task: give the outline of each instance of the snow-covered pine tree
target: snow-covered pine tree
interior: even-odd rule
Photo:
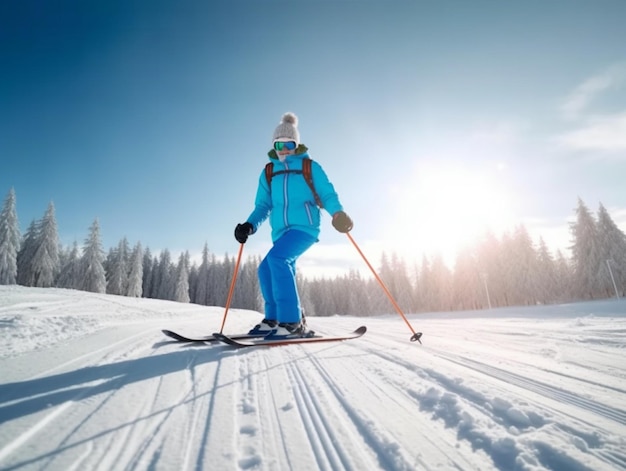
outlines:
[[[508,297],[509,295],[507,281],[509,274],[508,270],[512,269],[513,265],[511,260],[503,261],[502,253],[505,251],[501,248],[506,245],[511,238],[504,238],[501,242],[490,230],[484,236],[476,248],[476,257],[482,288],[483,308],[508,305]]]
[[[58,232],[54,205],[51,201],[43,218],[40,222],[35,241],[35,248],[33,256],[31,260],[30,272],[32,273],[33,286],[40,287],[53,287],[60,270],[59,249],[59,243]]]
[[[209,298],[208,295],[209,271],[209,252],[207,243],[205,242],[202,253],[202,260],[199,268],[198,269],[198,274],[196,280],[196,285],[194,291],[195,294],[191,302],[202,305],[208,305]]]
[[[514,281],[510,288],[515,294],[513,305],[532,305],[536,304],[538,293],[538,286],[535,284],[538,278],[537,261],[537,254],[534,247],[532,239],[524,225],[520,224],[515,229],[512,239],[512,249],[509,255],[515,266],[512,272],[515,273]]]
[[[123,238],[118,244],[117,249],[111,249],[107,258],[106,267],[107,288],[106,292],[109,294],[120,295],[125,295],[127,290],[127,282],[128,272],[127,263],[128,243],[126,238]]]
[[[206,287],[207,285],[206,298],[205,304],[210,306],[219,305],[223,305],[226,298],[222,296],[221,287],[222,277],[224,276],[228,277],[228,275],[221,272],[222,265],[218,262],[217,257],[213,252],[209,256],[208,269]]]
[[[82,281],[81,286],[81,290],[98,293],[105,293],[106,289],[106,279],[103,264],[105,257],[100,238],[100,229],[98,220],[96,219],[90,228],[89,235],[85,242],[83,249],[83,255],[81,261],[81,277]]]
[[[395,300],[405,313],[411,312],[415,312],[415,306],[414,295],[406,264],[403,259],[394,252],[391,256],[391,266],[394,291],[387,285]],[[351,284],[353,284],[355,279],[351,278]]]
[[[17,266],[18,270],[17,275],[17,283],[23,286],[34,286],[34,277],[31,269],[32,267],[32,260],[34,256],[36,248],[36,243],[38,231],[38,226],[37,221],[33,220],[28,227],[22,239],[17,258]]]
[[[189,270],[189,292],[190,302],[194,303],[196,298],[196,293],[198,273],[198,268],[195,263],[192,263]]]
[[[174,301],[185,303],[189,303],[190,300],[189,295],[189,271],[190,257],[188,252],[181,253],[176,270],[176,276],[174,292]]]
[[[440,311],[443,310],[450,310],[452,305],[452,297],[451,293],[452,279],[452,275],[450,270],[446,265],[441,254],[436,254],[433,258],[430,269],[430,273],[433,280],[432,291],[433,289],[434,310]]]
[[[153,288],[155,292],[153,296],[158,299],[170,300],[173,299],[175,285],[172,280],[172,269],[171,256],[168,249],[164,249],[160,254],[158,264],[156,268]]]
[[[452,278],[440,255],[435,255],[431,260],[424,254],[421,261],[417,287],[415,292],[417,301],[416,305],[418,310],[425,311],[436,311],[447,305],[450,301],[449,291],[452,284]],[[385,304],[385,309],[389,312],[389,304],[387,300]]]
[[[593,299],[602,296],[601,283],[599,276],[603,261],[602,261],[597,224],[593,216],[583,201],[579,197],[576,212],[576,221],[570,224],[570,229],[573,236],[573,244],[571,248],[574,271],[574,280],[576,287],[575,297],[586,299]]]
[[[130,297],[142,297],[143,275],[143,253],[141,243],[137,243],[132,252],[130,259],[130,266],[127,283],[127,290],[125,294]]]
[[[158,299],[159,267],[159,258],[155,255],[152,259],[151,263],[150,274],[150,279],[149,283],[150,287],[150,292],[144,293],[144,297],[150,297],[148,298]]]
[[[142,297],[146,298],[150,297],[152,286],[152,255],[148,246],[144,251],[143,258],[142,267],[143,271],[142,278],[143,278],[142,285]]]
[[[78,243],[74,242],[73,246],[62,268],[56,283],[56,287],[71,289],[79,289],[81,284],[81,261],[79,255],[79,250]]]
[[[615,223],[604,206],[600,202],[597,222],[599,242],[600,257],[603,262],[600,271],[598,275],[602,282],[603,289],[608,297],[614,296],[616,287],[620,298],[624,296],[626,288],[626,236]]]
[[[390,258],[385,251],[381,255],[377,273],[394,297],[397,293],[394,274]],[[375,307],[378,312],[388,312],[390,305],[388,299],[383,290],[378,285],[377,281],[373,284],[374,288],[368,291],[370,299],[370,305]],[[423,305],[427,304],[426,298],[422,298]]]
[[[559,296],[558,289],[557,271],[555,262],[543,238],[540,237],[537,252],[537,257],[536,290],[536,296],[538,301],[543,304],[549,304],[558,300]]]
[[[562,251],[558,250],[555,257],[555,261],[557,285],[557,295],[556,302],[562,302],[571,300],[573,295],[573,274],[572,265],[569,259],[564,255]]]
[[[477,261],[471,250],[467,249],[459,254],[456,259],[455,267],[453,276],[454,304],[454,309],[467,310],[479,309],[484,306],[485,295],[483,283],[480,274]]]
[[[216,300],[214,304],[220,306],[224,305],[228,297],[228,294],[234,272],[236,262],[234,257],[229,257],[226,252],[222,262],[217,264],[216,269],[212,271],[217,274],[216,285],[217,283],[217,289],[215,289]]]
[[[368,316],[373,314],[372,310],[371,310],[373,303],[368,302],[370,295],[366,287],[365,281],[358,270],[351,269],[347,275],[349,300],[350,310],[348,314],[358,316]],[[413,302],[411,306],[406,305],[401,305],[405,313],[411,312],[415,312],[414,291],[412,285],[409,290],[409,294]],[[377,287],[377,291],[381,292],[381,289]],[[308,294],[308,290],[304,292]]]
[[[430,262],[427,256],[424,253],[421,260],[418,277],[417,278],[418,282],[415,290],[417,302],[418,311],[431,311],[433,302],[432,285],[432,279],[430,273]]]
[[[0,285],[8,285],[17,283],[17,258],[20,247],[20,234],[16,209],[16,197],[13,187],[9,192],[4,202],[2,211],[0,214]]]
[[[249,256],[240,269],[239,276],[235,290],[235,294],[237,297],[236,302],[233,298],[233,307],[240,307],[245,309],[262,310],[262,304],[260,301],[260,290],[258,276],[258,269],[260,262],[260,257],[256,256]],[[301,299],[304,301],[307,297],[306,288],[303,288],[300,292]]]
[[[317,316],[328,316],[330,310],[329,306],[332,301],[325,289],[326,280],[323,278],[319,279],[318,278],[311,280],[307,280],[309,296],[309,302],[312,307],[305,307],[307,314]]]

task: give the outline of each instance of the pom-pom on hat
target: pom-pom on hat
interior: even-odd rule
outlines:
[[[298,119],[296,115],[291,112],[286,112],[282,117],[280,124],[276,128],[273,134],[273,141],[280,139],[289,139],[294,140],[296,144],[300,144],[300,137],[299,132],[297,128],[298,123]]]

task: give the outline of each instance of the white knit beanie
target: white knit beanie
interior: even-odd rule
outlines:
[[[296,115],[291,112],[286,112],[282,117],[280,124],[276,128],[273,134],[273,141],[277,139],[289,139],[294,140],[296,144],[300,144],[300,137],[299,132],[297,128],[298,123],[298,119]]]

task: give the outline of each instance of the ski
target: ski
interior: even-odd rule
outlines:
[[[367,326],[361,326],[351,333],[340,336],[324,336],[302,337],[278,339],[268,339],[264,338],[250,339],[238,339],[234,337],[217,333],[213,334],[213,338],[230,346],[236,348],[242,348],[264,346],[279,346],[295,344],[315,343],[326,342],[334,342],[359,338],[365,334],[367,330]]]
[[[165,329],[163,329],[162,333],[171,338],[175,340],[180,342],[197,343],[215,342],[219,340],[212,335],[204,337],[187,337],[173,331]],[[263,337],[263,335],[252,335],[247,333],[245,334],[237,334],[229,335],[230,338],[237,339],[246,339]]]

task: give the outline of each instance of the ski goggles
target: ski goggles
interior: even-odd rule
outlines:
[[[278,151],[288,150],[289,151],[296,149],[297,145],[295,141],[275,141],[274,144],[274,149]]]

